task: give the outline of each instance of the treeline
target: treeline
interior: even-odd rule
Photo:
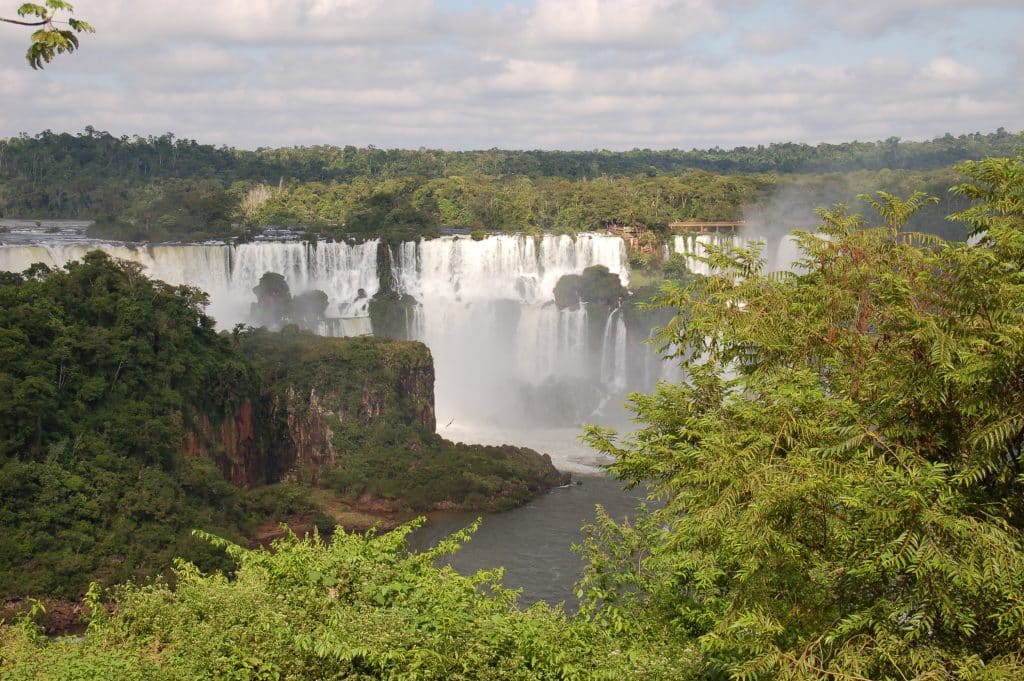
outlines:
[[[303,224],[325,235],[382,235],[390,237],[413,238],[437,232],[442,227],[497,231],[550,231],[574,233],[619,223],[658,229],[677,219],[741,219],[745,205],[767,198],[776,182],[769,175],[725,176],[689,170],[681,175],[646,178],[604,177],[574,181],[558,178],[455,176],[440,178],[409,177],[380,181],[362,178],[351,182],[297,183],[276,187],[261,185],[251,190],[241,205],[243,222],[254,225],[273,224]]]
[[[576,180],[611,175],[622,176],[674,174],[693,169],[717,173],[818,173],[889,169],[922,170],[944,167],[963,160],[1012,153],[1018,144],[1013,134],[1001,128],[993,133],[948,134],[925,142],[902,141],[896,136],[883,141],[824,144],[781,143],[729,149],[687,150],[576,151],[506,150],[447,151],[421,148],[417,150],[325,145],[249,150],[203,144],[172,135],[117,137],[89,126],[80,134],[45,132],[0,140],[0,177],[6,181],[21,175],[33,183],[52,183],[71,171],[106,180],[123,179],[136,184],[160,179],[215,178],[227,183],[239,180],[349,181],[359,177],[390,179],[406,176],[445,177],[452,175],[554,177]]]
[[[947,222],[944,216],[967,207],[967,200],[950,193],[947,189],[963,179],[952,167],[928,171],[880,171],[780,176],[766,174],[722,175],[697,170],[653,177],[610,177],[573,181],[560,178],[497,178],[462,176],[431,179],[411,177],[380,181],[294,183],[276,187],[260,185],[250,190],[240,205],[241,221],[249,225],[302,225],[312,232],[332,238],[381,236],[390,239],[412,239],[439,234],[442,227],[492,231],[576,233],[616,225],[638,226],[666,236],[670,222],[681,220],[750,220],[763,232],[780,233],[817,224],[816,208],[842,202],[860,213],[870,208],[857,195],[881,190],[903,195],[920,190],[941,199],[914,216],[910,227],[936,233],[945,238],[962,238],[962,227]]]
[[[577,231],[617,222],[655,227],[677,219],[733,219],[797,173],[816,175],[855,172],[931,172],[961,160],[1012,153],[1020,139],[1004,131],[937,138],[927,142],[855,142],[833,145],[780,144],[724,150],[542,151],[474,151],[408,150],[323,146],[247,151],[201,144],[172,136],[119,138],[89,127],[81,135],[46,133],[0,140],[0,217],[94,219],[98,235],[129,239],[194,239],[231,236],[240,224],[299,224],[340,235],[428,235],[443,227]]]

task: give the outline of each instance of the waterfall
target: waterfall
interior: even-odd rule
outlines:
[[[673,252],[684,256],[687,268],[693,273],[707,276],[713,272],[708,264],[696,259],[707,255],[705,246],[711,245],[721,247],[729,245],[742,246],[746,244],[745,238],[737,235],[726,233],[702,233],[692,234],[676,235],[673,240]]]
[[[608,386],[612,391],[621,392],[626,388],[626,338],[627,330],[621,314],[621,309],[614,309],[608,316],[603,333],[601,367],[601,377],[602,383]]]
[[[522,235],[498,235],[477,241],[469,238],[449,237],[400,245],[391,251],[392,277],[398,292],[411,295],[418,301],[416,328],[410,328],[407,336],[423,341],[431,348],[437,369],[436,390],[439,421],[455,418],[486,422],[545,417],[557,413],[572,421],[582,419],[565,402],[589,399],[618,386],[602,385],[600,376],[601,338],[592,339],[587,308],[559,310],[553,303],[553,288],[562,275],[575,274],[592,265],[602,265],[628,284],[627,251],[620,237],[583,233],[577,237],[546,235],[538,238]],[[619,367],[625,372],[625,333],[623,328]]]
[[[557,280],[565,274],[578,273],[591,265],[604,265],[612,272],[618,274],[623,285],[628,285],[628,271],[625,246],[620,238],[596,234],[581,234],[576,237],[547,235],[538,238],[522,235],[495,235],[478,241],[463,237],[447,237],[417,242],[407,242],[392,250],[392,270],[399,292],[412,294],[421,301],[436,298],[478,300],[508,299],[532,304],[549,300]]]
[[[266,271],[283,275],[294,295],[313,289],[323,290],[329,298],[328,316],[336,318],[366,317],[369,300],[380,288],[376,265],[377,240],[355,245],[340,242],[247,243],[235,246],[222,244],[165,244],[148,246],[98,242],[63,242],[55,240],[29,244],[0,245],[0,270],[20,272],[36,261],[55,268],[82,257],[90,250],[100,249],[114,257],[140,264],[147,275],[171,284],[187,284],[204,290],[210,297],[208,312],[223,329],[249,320],[250,304],[255,300],[252,290]],[[348,326],[338,321],[324,329],[343,333]],[[366,331],[367,324],[348,324],[354,329]]]
[[[435,360],[438,422],[457,420],[460,427],[500,422],[517,429],[542,421],[569,427],[587,421],[599,403],[619,404],[626,390],[648,390],[650,374],[634,353],[654,353],[650,346],[629,343],[624,313],[602,307],[559,309],[553,302],[553,288],[562,275],[580,273],[589,266],[602,265],[628,284],[627,250],[621,238],[602,234],[581,234],[574,238],[562,235],[497,235],[478,240],[459,236],[395,244],[387,251],[389,279],[395,292],[413,296],[418,304],[404,306],[405,336],[428,344]],[[130,245],[119,243],[52,241],[0,245],[0,269],[22,271],[35,261],[58,267],[97,247],[117,258],[139,263],[148,275],[175,284],[190,284],[210,294],[209,312],[225,330],[248,320],[253,288],[266,271],[277,272],[286,278],[293,295],[312,289],[322,289],[329,297],[328,318],[317,326],[323,335],[361,335],[369,332],[369,300],[380,291],[377,240],[355,245],[343,243],[263,242],[237,245],[207,244]]]

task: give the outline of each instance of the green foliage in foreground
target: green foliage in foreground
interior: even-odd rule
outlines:
[[[510,679],[678,679],[679,667],[671,649],[651,633],[622,639],[611,628],[582,619],[571,619],[561,611],[539,603],[524,612],[515,608],[515,593],[500,587],[500,571],[481,572],[467,578],[433,564],[436,557],[452,552],[469,534],[461,533],[428,552],[409,554],[403,544],[411,524],[383,536],[336,533],[330,545],[288,537],[276,543],[273,551],[249,551],[219,541],[239,564],[234,579],[202,574],[192,565],[181,563],[175,573],[176,585],[128,586],[117,593],[115,614],[109,617],[98,611],[83,641],[47,641],[27,623],[0,629],[0,671],[5,679],[67,678],[88,679],[449,679],[453,680]]]
[[[53,60],[56,55],[75,51],[80,46],[77,34],[83,32],[92,33],[96,30],[86,22],[69,14],[74,11],[73,5],[63,0],[43,0],[43,4],[31,3],[22,3],[17,10],[20,19],[0,18],[2,22],[25,26],[31,26],[36,28],[30,36],[30,44],[26,54],[26,60],[33,69],[40,69]],[[69,16],[66,21],[57,21],[56,16],[58,12],[67,12]],[[69,28],[58,28],[57,23],[65,25]]]
[[[868,230],[842,207],[824,212],[821,234],[800,233],[804,273],[764,275],[755,250],[713,251],[707,259],[721,274],[664,288],[663,302],[682,311],[662,334],[661,342],[691,349],[681,360],[690,378],[633,401],[643,428],[623,444],[599,429],[590,431],[589,441],[617,458],[613,471],[627,481],[646,483],[665,504],[631,529],[604,522],[589,538],[588,608],[616,612],[625,620],[658,619],[673,629],[681,644],[692,644],[703,676],[743,679],[1021,679],[1024,672],[1024,157],[969,163],[962,169],[972,181],[957,190],[981,202],[961,215],[981,240],[973,246],[903,232],[902,222],[922,197],[903,200],[882,193],[874,200],[885,224]]]

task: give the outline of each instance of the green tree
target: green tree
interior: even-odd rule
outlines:
[[[981,240],[973,246],[904,231],[903,222],[924,199],[877,195],[885,224],[871,229],[841,206],[822,213],[820,232],[797,234],[803,254],[803,274],[765,275],[757,249],[714,250],[706,258],[720,273],[685,284],[667,282],[661,303],[680,310],[660,338],[666,348],[676,348],[688,379],[633,399],[642,428],[624,443],[606,431],[591,429],[589,442],[615,457],[612,472],[635,485],[644,481],[663,504],[632,528],[600,523],[587,541],[586,610],[600,619],[661,622],[699,662],[703,677],[810,679],[1020,679],[1024,670],[1024,273],[1024,158],[967,163],[961,169],[971,181],[956,190],[980,202],[961,214]]]
[[[189,539],[187,532],[198,525],[238,538],[248,522],[241,506],[242,496],[222,476],[210,459],[182,455],[189,432],[205,443],[202,423],[221,424],[259,389],[254,368],[214,331],[212,320],[201,311],[207,297],[196,289],[147,280],[136,263],[118,262],[96,250],[56,271],[37,264],[22,274],[4,273],[0,280],[0,526],[0,599],[27,595],[78,596],[93,577],[108,583],[151,574],[184,553],[198,560],[211,552]]]
[[[615,681],[632,678],[666,681],[679,679],[679,661],[672,650],[645,640],[623,640],[614,632],[541,603],[524,610],[517,607],[517,593],[501,586],[501,569],[461,576],[450,567],[436,567],[438,559],[455,551],[476,527],[470,527],[423,553],[411,553],[405,544],[408,534],[420,523],[412,522],[381,536],[335,533],[329,544],[317,537],[302,542],[291,535],[274,543],[273,550],[248,550],[199,532],[238,562],[232,576],[201,573],[193,564],[178,563],[172,585],[160,582],[147,586],[128,585],[116,592],[116,607],[105,613],[94,588],[87,599],[94,613],[85,636],[48,641],[27,619],[11,627],[0,627],[0,665],[4,679],[127,679],[131,680],[262,679],[358,679],[444,681]]]
[[[74,10],[73,5],[62,0],[44,0],[43,4],[25,3],[18,8],[17,13],[21,19],[0,18],[0,22],[37,28],[30,36],[30,45],[26,54],[27,62],[35,69],[40,69],[58,54],[74,52],[79,46],[79,40],[76,34],[84,32],[92,33],[96,30],[88,23],[71,15]],[[67,13],[66,21],[57,18],[59,13]]]

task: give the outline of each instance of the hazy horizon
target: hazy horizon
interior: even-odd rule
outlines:
[[[885,143],[886,139],[871,139],[865,138],[799,142],[792,140],[774,140],[730,147],[719,145],[686,148],[672,147],[637,147],[618,149],[598,148],[514,148],[510,147],[466,148],[429,147],[425,146],[385,147],[371,145],[355,146],[359,149],[373,148],[388,151],[440,152],[445,153],[482,153],[492,151],[516,153],[606,153],[617,154],[633,152],[730,152],[738,149],[763,147],[768,148],[775,145],[796,144],[805,144],[812,147],[826,145]],[[323,141],[300,145],[272,146],[235,146],[181,136],[172,131],[142,134],[136,132],[103,130],[92,125],[95,134],[107,133],[116,138],[144,139],[151,135],[156,137],[169,133],[176,139],[194,140],[197,144],[248,152],[282,149],[308,149],[321,147],[342,148],[349,145],[343,142]],[[976,134],[988,135],[998,132],[998,128],[992,130],[946,131],[938,135],[915,138],[898,137],[900,142],[926,142],[940,139],[947,134],[957,137]],[[24,135],[32,137],[48,132],[59,134],[81,135],[87,132],[84,128],[77,130],[51,130],[21,131],[0,139],[9,139]],[[1016,136],[1024,135],[1024,126],[1019,130],[999,127],[1009,134]]]

